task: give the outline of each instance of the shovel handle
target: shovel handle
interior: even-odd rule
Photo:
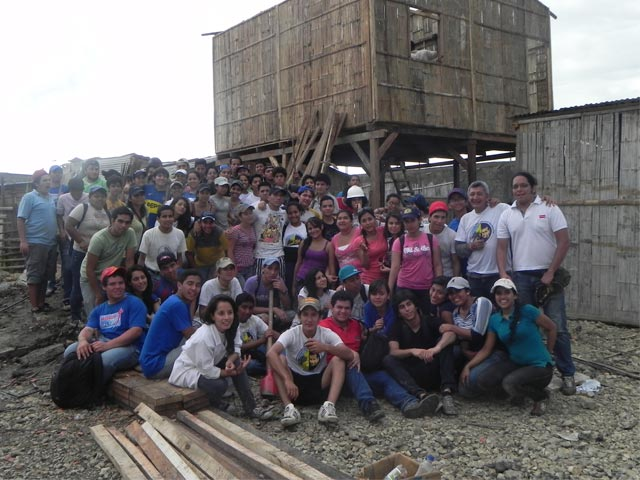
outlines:
[[[274,291],[272,287],[269,291],[269,301],[268,322],[268,326],[271,331],[273,328],[274,304]],[[272,343],[272,339],[270,336],[267,341],[267,350],[271,349]]]

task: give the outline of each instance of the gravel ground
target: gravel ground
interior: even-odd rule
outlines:
[[[285,431],[278,421],[252,424],[264,433],[349,475],[357,476],[362,467],[394,452],[401,452],[416,459],[430,453],[436,457],[436,465],[446,478],[469,479],[514,479],[537,478],[545,479],[640,478],[640,455],[637,449],[640,381],[577,363],[579,373],[602,383],[602,390],[593,396],[581,395],[566,397],[554,391],[545,417],[530,417],[530,404],[522,408],[511,407],[506,401],[491,399],[469,401],[456,398],[459,416],[407,420],[391,406],[381,402],[387,418],[373,426],[363,419],[352,399],[345,398],[336,405],[340,421],[336,428],[318,425],[316,408],[301,408],[303,423]],[[35,321],[28,305],[25,301],[0,313],[0,478],[56,479],[71,478],[94,479],[115,478],[119,475],[89,434],[89,427],[100,423],[110,426],[123,427],[135,417],[130,412],[110,404],[91,410],[60,410],[50,401],[48,387],[51,373],[67,341],[75,336],[64,312],[57,312]],[[604,363],[636,373],[640,372],[639,330],[585,321],[570,321],[575,356]],[[25,288],[0,275],[0,310],[25,297]],[[59,304],[59,298],[54,296],[51,303]]]

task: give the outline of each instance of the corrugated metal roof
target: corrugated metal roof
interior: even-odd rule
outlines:
[[[16,173],[0,172],[0,183],[5,185],[16,184],[23,184],[32,182],[32,174],[20,174]]]
[[[640,97],[594,103],[577,106],[566,107],[554,110],[539,112],[531,114],[520,115],[512,118],[515,120],[525,120],[550,116],[590,112],[600,110],[610,110],[615,109],[640,107]]]

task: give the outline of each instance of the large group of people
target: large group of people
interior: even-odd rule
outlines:
[[[562,376],[562,394],[575,394],[574,374],[564,301],[565,272],[561,266],[569,246],[568,225],[560,209],[538,196],[536,178],[524,171],[512,177],[513,204],[505,204],[491,198],[489,186],[483,181],[472,182],[466,190],[454,188],[445,200],[388,195],[382,208],[370,208],[358,176],[352,176],[345,191],[332,191],[330,175],[303,176],[297,185],[287,184],[287,170],[258,162],[248,168],[235,157],[226,165],[179,161],[172,176],[157,158],[127,179],[114,172],[101,172],[97,160],[85,161],[83,176],[73,177],[64,186],[59,166],[33,173],[34,190],[23,197],[18,210],[20,249],[25,257],[29,300],[36,316],[54,308],[45,301],[55,287],[56,255],[60,251],[64,308],[75,322],[87,322],[65,354],[85,358],[95,352],[102,353],[104,383],[109,382],[115,371],[139,365],[146,377],[205,391],[214,408],[229,409],[225,394],[231,378],[247,415],[263,419],[272,418],[274,409],[257,407],[247,375],[262,375],[271,368],[284,409],[281,424],[290,427],[302,419],[295,405],[320,402],[319,422],[337,422],[336,403],[342,394],[354,396],[363,415],[374,423],[385,415],[378,402],[383,397],[410,419],[434,414],[457,415],[455,398],[504,393],[517,405],[532,399],[531,415],[543,415],[554,366]]]

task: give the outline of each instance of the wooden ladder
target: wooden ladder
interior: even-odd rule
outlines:
[[[400,160],[399,163],[400,167],[395,169],[391,168],[391,164],[389,169],[389,173],[394,184],[396,191],[403,199],[407,197],[415,195],[415,193],[411,185],[411,183],[407,175],[406,166],[404,160]]]

